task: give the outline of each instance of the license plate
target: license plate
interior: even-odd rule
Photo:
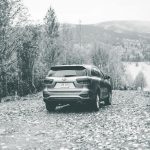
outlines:
[[[55,87],[56,88],[74,88],[74,84],[72,83],[57,83]]]

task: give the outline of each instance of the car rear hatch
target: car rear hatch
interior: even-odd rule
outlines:
[[[55,66],[57,67],[52,67],[47,76],[44,82],[47,88],[52,90],[52,89],[56,91],[63,90],[63,91],[68,90],[66,91],[76,90],[77,88],[81,88],[85,87],[85,86],[90,84],[90,81],[87,75],[88,73],[86,68],[82,66]]]

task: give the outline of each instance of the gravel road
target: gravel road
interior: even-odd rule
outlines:
[[[97,112],[89,112],[80,108],[76,109],[70,106],[59,107],[55,112],[49,113],[46,111],[45,106],[42,100],[42,95],[41,93],[23,98],[22,100],[2,103],[0,103],[0,150],[6,149],[7,150],[33,150],[100,150],[132,150],[136,149],[141,150],[150,150],[150,97],[145,97],[142,93],[134,91],[113,91],[113,104],[110,106],[106,106],[102,105],[100,110]]]

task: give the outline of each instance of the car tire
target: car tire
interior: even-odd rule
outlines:
[[[50,112],[55,110],[56,106],[55,104],[51,103],[45,103],[46,107],[46,109]]]
[[[108,96],[105,100],[105,105],[111,105],[112,101],[112,92],[109,92]]]
[[[93,104],[93,110],[95,111],[99,111],[100,107],[100,95],[98,91],[97,94],[95,96]]]

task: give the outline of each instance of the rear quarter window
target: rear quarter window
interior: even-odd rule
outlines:
[[[91,72],[91,76],[101,77],[100,76],[100,72],[95,69],[92,69]]]

